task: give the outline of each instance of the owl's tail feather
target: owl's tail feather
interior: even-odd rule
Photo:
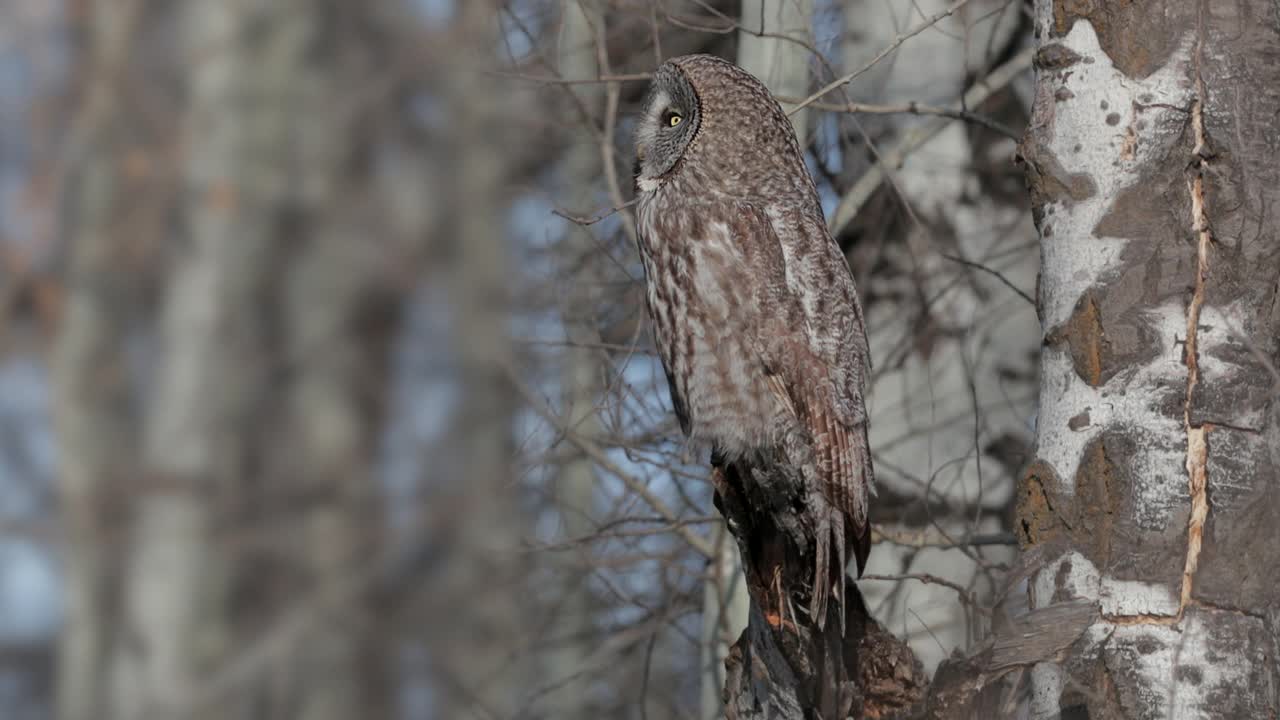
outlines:
[[[820,630],[824,627],[826,615],[827,595],[830,587],[829,576],[829,564],[828,555],[831,535],[829,521],[829,513],[823,513],[817,524],[815,536],[815,565],[812,583],[810,611],[810,617]]]
[[[828,598],[834,583],[836,604],[839,610],[841,635],[845,633],[844,602],[844,569],[847,565],[844,513],[822,500],[819,505],[815,538],[815,564],[811,594],[810,615],[820,630],[824,628],[827,615]],[[837,577],[833,581],[831,562],[831,547],[834,542],[835,549]]]
[[[844,513],[834,508],[830,514],[832,518],[832,531],[831,535],[836,545],[838,562],[837,567],[837,576],[835,582],[837,606],[840,622],[841,638],[845,633],[845,570],[847,566],[847,544],[845,538]]]

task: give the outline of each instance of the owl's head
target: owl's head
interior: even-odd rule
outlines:
[[[657,70],[651,83],[636,131],[636,181],[642,189],[649,187],[674,169],[697,133],[701,120],[701,110],[698,97],[691,83],[675,62],[668,62]]]
[[[764,84],[737,65],[712,55],[696,54],[672,58],[655,72],[636,131],[636,185],[641,194],[651,191],[673,176],[697,177],[690,185],[700,191],[732,195],[738,197],[790,198],[817,206],[817,198],[790,120]]]

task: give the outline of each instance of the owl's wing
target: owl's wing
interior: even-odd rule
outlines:
[[[690,435],[691,427],[686,403],[676,383],[672,372],[665,357],[659,352],[664,372],[666,377],[673,408],[684,436]]]
[[[654,260],[650,251],[652,238],[646,238],[646,233],[650,231],[645,222],[637,222],[637,248],[642,261],[645,278],[647,316],[650,322],[656,350],[664,372],[673,408],[683,434],[688,437],[691,430],[691,426],[687,403],[673,372],[667,353],[672,345],[671,328],[667,327],[657,320],[661,312],[658,295],[655,291],[656,276],[654,270]]]
[[[776,271],[766,273],[764,294],[773,301],[761,309],[766,312],[787,312],[770,308],[791,308],[783,326],[798,348],[790,352],[775,350],[770,369],[779,379],[769,383],[775,394],[785,395],[784,407],[793,407],[813,438],[826,500],[845,515],[860,576],[870,549],[869,496],[874,486],[864,395],[870,364],[862,312],[848,265],[819,214],[768,207],[758,209],[769,222],[765,242],[781,261]]]

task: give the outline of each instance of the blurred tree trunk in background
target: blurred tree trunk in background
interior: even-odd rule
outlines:
[[[438,673],[441,717],[464,719],[515,716],[532,689],[526,635],[537,630],[526,623],[532,598],[520,594],[526,561],[517,551],[526,535],[512,478],[515,474],[514,418],[518,408],[508,370],[515,359],[510,333],[512,266],[507,242],[509,175],[515,149],[504,126],[511,119],[510,91],[488,71],[494,63],[489,51],[497,41],[494,3],[478,0],[459,5],[451,35],[454,42],[444,83],[444,101],[449,119],[445,167],[452,168],[449,220],[442,235],[452,270],[448,291],[455,311],[451,319],[459,396],[450,424],[452,444],[458,464],[451,493],[441,500],[448,511],[450,553],[441,583],[429,591],[445,602],[439,640],[429,650]]]
[[[555,494],[565,538],[577,548],[561,553],[560,581],[566,593],[554,611],[557,621],[549,625],[547,642],[554,648],[543,685],[557,688],[548,697],[550,717],[569,719],[596,717],[590,710],[590,669],[587,664],[590,652],[597,644],[592,627],[593,605],[588,581],[591,570],[591,545],[580,542],[594,533],[595,462],[581,454],[561,464]],[[561,376],[564,417],[572,431],[587,437],[599,437],[601,426],[599,415],[606,400],[601,391],[606,359],[598,348],[603,275],[598,265],[603,258],[589,228],[566,222],[566,234],[560,242],[560,302],[567,343]],[[565,87],[564,117],[582,117],[568,139],[563,161],[564,200],[572,212],[589,216],[601,205],[602,167],[614,161],[612,137],[602,144],[604,112],[604,84],[592,83]],[[604,0],[563,0],[558,44],[560,76],[571,81],[600,77],[599,52],[606,41]]]
[[[289,597],[294,602],[309,595],[308,588],[333,589],[364,578],[371,557],[378,557],[379,517],[375,468],[387,381],[387,355],[399,308],[379,281],[385,278],[368,251],[368,240],[353,221],[321,215],[332,224],[316,228],[291,273],[285,307],[289,337],[287,361],[296,373],[289,389],[288,416],[281,442],[289,447],[282,474],[293,486],[282,500],[302,505],[297,532],[290,532],[289,559],[302,576]],[[363,614],[358,607],[335,622],[323,622],[307,632],[291,657],[293,678],[283,691],[281,701],[297,707],[297,717],[303,720],[341,720],[358,717],[391,717],[392,697],[388,692],[394,673],[379,618]],[[277,612],[287,617],[290,603],[282,603]],[[344,190],[359,193],[353,185]]]
[[[292,0],[268,5],[189,3],[181,27],[186,39],[189,100],[182,174],[181,231],[161,309],[158,364],[144,422],[144,467],[134,509],[121,621],[129,637],[115,646],[113,709],[116,720],[150,717],[190,704],[208,673],[223,663],[249,637],[250,627],[268,620],[273,593],[285,577],[245,576],[254,565],[226,542],[226,530],[252,517],[270,427],[278,411],[273,390],[280,378],[279,281],[288,258],[290,223],[316,210],[332,180],[328,155],[342,148],[328,136],[313,142],[308,132],[324,133],[331,89],[323,85],[324,70],[314,65],[328,55],[319,46],[324,3]],[[262,689],[237,688],[231,697],[219,699],[218,717],[246,717]]]
[[[745,0],[742,5],[737,64],[763,81],[774,95],[786,97],[805,97],[809,93],[813,11],[812,0]],[[709,568],[704,593],[701,642],[702,648],[701,719],[706,720],[722,717],[724,712],[725,660],[730,648],[747,626],[750,602],[743,576],[738,547],[721,520],[714,524],[712,543],[718,554],[718,560]],[[803,148],[808,135],[807,110],[791,116],[792,123]]]
[[[814,0],[743,0],[738,36],[738,64],[760,79],[775,95],[785,97],[806,97],[810,91],[811,63],[815,60],[813,30]],[[808,145],[810,112],[806,110],[789,116],[803,148]],[[784,111],[790,112],[794,104],[782,102]]]
[[[67,143],[70,190],[64,232],[72,248],[63,316],[53,351],[54,417],[62,448],[59,492],[67,543],[64,558],[66,619],[58,653],[56,711],[60,720],[95,720],[102,716],[108,649],[113,638],[112,589],[120,558],[116,550],[119,489],[134,474],[138,441],[136,425],[126,420],[131,415],[129,377],[124,346],[141,304],[129,264],[128,239],[119,229],[126,227],[131,206],[121,201],[137,187],[129,183],[123,166],[125,118],[119,94],[134,41],[140,2],[94,4],[85,31],[86,93]]]
[[[319,624],[269,665],[253,652],[261,630],[303,611],[312,592],[349,582],[370,551],[377,524],[373,469],[386,392],[386,354],[397,322],[378,248],[361,235],[358,221],[369,222],[368,185],[355,149],[357,102],[347,95],[360,64],[344,40],[355,18],[321,0],[290,0],[267,4],[187,3],[159,20],[178,28],[186,50],[184,142],[177,153],[178,223],[158,225],[173,241],[145,236],[122,216],[162,208],[167,197],[125,185],[140,161],[123,153],[118,120],[122,92],[114,77],[147,46],[131,35],[141,3],[93,3],[89,21],[91,81],[72,144],[86,148],[76,170],[77,212],[71,220],[72,278],[57,353],[58,428],[63,444],[63,495],[68,531],[69,620],[60,658],[58,704],[60,718],[258,717],[261,713],[318,720],[358,717],[373,707],[378,660],[358,612]],[[151,247],[173,247],[158,308],[142,310],[139,260]],[[154,358],[138,351],[142,322],[157,320]],[[130,389],[130,374],[149,366],[154,380]]]
[[[969,537],[1008,533],[1012,478],[1024,464],[1035,407],[1038,324],[1029,295],[1034,287],[1038,262],[1021,171],[1011,163],[1016,140],[976,124],[902,112],[844,114],[838,120],[848,141],[839,170],[850,180],[828,222],[850,256],[864,302],[874,370],[870,401],[870,437],[878,469],[873,521],[877,526],[902,525],[901,530],[938,533],[964,545]],[[888,3],[877,0],[847,0],[841,41],[843,73],[863,72],[827,101],[901,105],[920,103],[968,109],[1018,130],[1027,113],[1005,85],[1010,77],[1028,76],[1029,54],[1019,53],[1020,6],[1001,0],[972,0],[960,7],[948,0]],[[913,647],[928,669],[985,633],[987,618],[969,610],[956,611],[954,591],[942,584],[865,581],[859,584],[866,600],[885,624],[918,640]],[[985,597],[1001,590],[991,565],[1013,560],[1012,546],[951,549],[880,541],[872,552],[868,573],[925,573],[948,579]],[[950,9],[955,10],[873,64],[893,38]],[[986,102],[961,102],[981,88],[991,88]],[[938,502],[960,510],[954,514],[927,509]],[[898,153],[909,141],[918,144],[914,151]]]
[[[389,357],[403,305],[400,288],[388,285],[391,242],[368,236],[381,210],[372,138],[364,127],[369,105],[349,96],[349,90],[372,73],[367,47],[353,47],[350,32],[361,20],[358,8],[308,1],[311,25],[296,30],[306,38],[299,48],[308,65],[296,69],[293,90],[310,111],[297,132],[296,182],[306,187],[297,216],[289,217],[280,237],[292,250],[281,302],[286,345],[280,349],[288,382],[285,414],[272,468],[267,477],[285,477],[286,492],[258,492],[278,501],[266,503],[275,514],[300,520],[284,562],[301,575],[275,609],[281,617],[316,588],[326,591],[363,581],[380,556],[381,517],[376,469],[390,383]],[[356,603],[336,621],[318,622],[297,644],[279,706],[295,708],[298,720],[339,720],[393,717],[391,643],[379,618]],[[267,525],[292,527],[291,523],[267,520]]]
[[[1225,718],[1274,717],[1279,706],[1274,658],[1280,648],[1273,620],[1280,608],[1280,576],[1275,519],[1280,510],[1276,447],[1280,447],[1276,363],[1280,332],[1276,278],[1280,269],[1275,213],[1280,204],[1280,126],[1280,21],[1273,2],[1146,2],[1105,9],[1037,2],[1038,71],[1035,113],[1023,148],[1043,250],[1040,304],[1045,340],[1036,456],[1018,488],[1022,543],[1051,550],[1032,584],[1032,603],[1040,609],[1078,596],[1098,603],[1101,614],[1062,662],[1043,662],[1033,670],[1032,717]]]

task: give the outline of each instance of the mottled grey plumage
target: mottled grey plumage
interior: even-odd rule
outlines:
[[[869,547],[868,498],[873,482],[863,395],[870,362],[861,310],[847,263],[826,227],[816,191],[789,120],[763,84],[733,64],[709,55],[673,58],[656,71],[636,134],[639,245],[647,280],[647,304],[676,412],[685,433],[708,442],[729,461],[779,449],[805,469],[806,494],[818,536],[811,613],[820,625],[825,618],[826,597],[833,581],[842,589],[846,549],[852,543],[860,575]],[[839,572],[833,579],[827,567],[833,539]]]

